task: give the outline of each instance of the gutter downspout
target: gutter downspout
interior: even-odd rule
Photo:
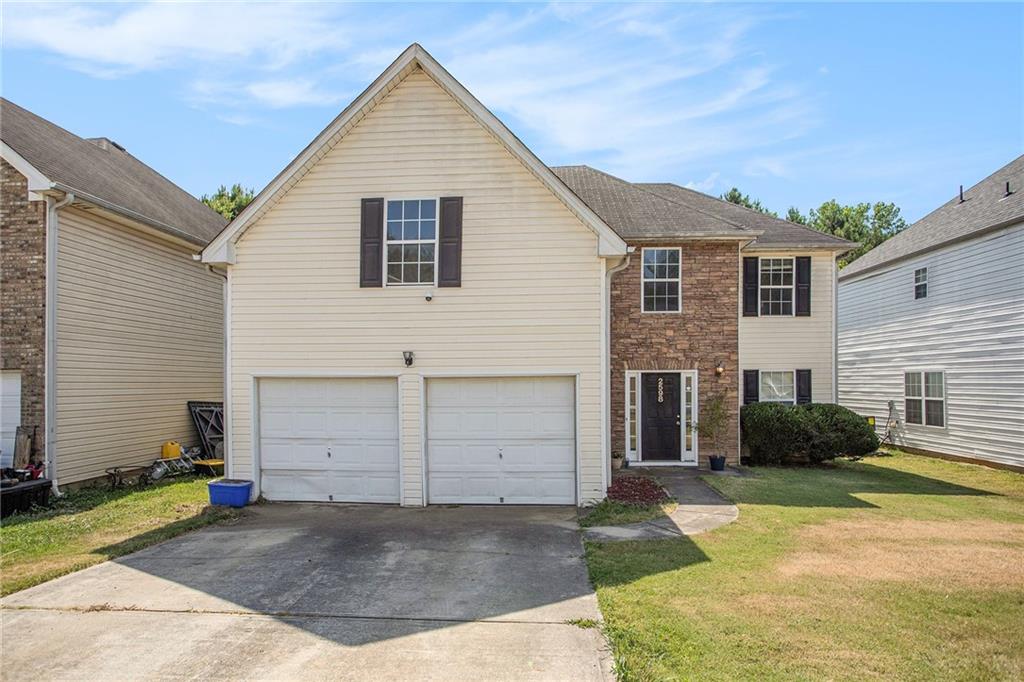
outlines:
[[[603,323],[602,346],[601,402],[602,418],[603,464],[602,480],[603,484],[603,492],[607,490],[611,476],[611,453],[610,408],[610,385],[611,363],[610,359],[611,339],[611,282],[614,275],[629,266],[634,247],[630,246],[623,260],[617,265],[605,271],[606,279],[603,292],[604,303],[602,310]]]
[[[59,201],[55,201],[53,197],[46,196],[47,216],[46,226],[45,301],[44,418],[45,448],[45,472],[52,482],[53,494],[60,495],[56,473],[56,373],[57,307],[57,267],[58,245],[58,211],[74,201],[75,195],[69,192]]]
[[[229,353],[230,343],[230,279],[228,273],[216,269],[212,264],[206,263],[205,268],[211,274],[221,277],[224,281],[222,288],[222,312],[224,317],[222,350],[223,392],[222,402],[224,409],[224,430],[223,455],[225,463],[224,472],[226,478],[231,478],[233,474],[233,458],[229,456],[230,422],[229,414],[230,408],[229,393],[231,385],[231,378]],[[201,263],[201,254],[194,254],[193,259]]]

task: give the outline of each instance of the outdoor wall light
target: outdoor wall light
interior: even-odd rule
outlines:
[[[403,351],[403,355],[405,366],[410,367],[413,365],[414,359],[414,351]]]
[[[715,372],[717,376],[721,376],[724,372],[725,370],[723,365],[722,362],[718,362],[716,367],[715,368]]]

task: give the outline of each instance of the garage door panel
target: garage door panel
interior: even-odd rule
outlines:
[[[431,478],[430,502],[434,503],[447,504],[455,503],[462,504],[494,504],[499,502],[500,494],[500,478],[496,475],[470,474],[451,474],[439,473]]]
[[[474,503],[571,504],[575,503],[575,387],[572,377],[428,379],[427,384],[427,441],[428,497],[431,502],[450,503]]]
[[[374,502],[399,502],[399,465],[397,381],[393,379],[339,379],[265,379],[260,381],[260,460],[264,495],[271,500]]]

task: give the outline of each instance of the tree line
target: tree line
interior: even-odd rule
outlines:
[[[784,219],[841,238],[860,243],[859,247],[843,256],[839,261],[840,267],[847,265],[896,234],[907,228],[908,224],[900,214],[900,208],[891,202],[859,203],[845,206],[833,199],[824,202],[817,208],[811,208],[805,216],[797,207],[789,207]],[[761,202],[733,187],[719,197],[724,200],[778,218],[778,214],[764,206]]]

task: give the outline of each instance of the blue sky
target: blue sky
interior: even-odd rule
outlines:
[[[1023,152],[1024,133],[1024,4],[755,4],[562,5],[146,4],[21,4],[3,3],[2,95],[82,136],[108,136],[195,195],[235,181],[260,189],[411,42],[420,42],[549,165],[586,163],[633,181],[674,181],[716,195],[735,185],[782,213],[792,204],[805,210],[833,197],[842,202],[895,201],[913,221]]]

